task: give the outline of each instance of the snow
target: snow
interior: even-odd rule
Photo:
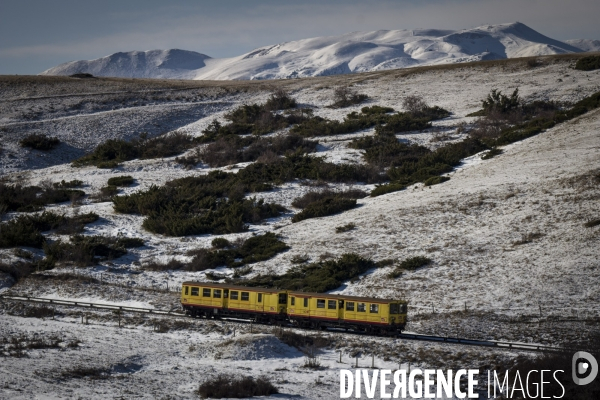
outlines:
[[[586,51],[598,48],[597,43],[589,41],[561,42],[547,37],[519,22],[506,24],[490,25],[457,31],[431,30],[383,30],[368,32],[354,32],[341,35],[306,39],[262,47],[237,57],[218,59],[212,59],[202,54],[180,50],[158,50],[143,52],[118,53],[94,60],[69,62],[44,71],[41,75],[69,75],[80,72],[86,72],[101,76],[213,80],[294,78],[363,72],[437,64],[547,55]]]
[[[371,270],[357,281],[336,289],[336,293],[401,298],[410,301],[409,331],[486,339],[561,344],[598,327],[600,291],[598,268],[598,228],[584,228],[585,222],[597,217],[598,188],[600,109],[526,140],[503,147],[503,153],[487,161],[476,155],[464,160],[447,182],[427,188],[417,184],[404,191],[360,200],[357,208],[337,215],[291,224],[291,213],[250,227],[248,232],[223,236],[230,240],[270,231],[278,233],[292,249],[269,260],[252,265],[254,273],[282,273],[291,267],[291,257],[305,254],[313,261],[353,251],[376,261],[390,258],[399,261],[419,254],[432,258],[434,264],[392,280],[386,277],[393,267]],[[583,72],[571,69],[572,60],[549,57],[534,69],[517,60],[501,65],[476,64],[443,69],[380,72],[274,82],[272,87],[253,82],[223,83],[227,90],[199,82],[139,81],[126,88],[116,80],[86,81],[84,90],[67,79],[52,87],[39,83],[9,85],[3,89],[0,172],[4,181],[31,184],[81,179],[88,194],[95,193],[113,176],[132,175],[137,183],[121,192],[131,193],[181,177],[205,174],[213,169],[202,165],[186,171],[171,158],[127,161],[118,169],[72,168],[68,161],[108,138],[131,138],[156,121],[166,121],[159,130],[187,132],[197,137],[213,118],[223,121],[223,115],[238,105],[264,102],[273,87],[285,87],[300,104],[313,107],[316,115],[341,120],[347,113],[375,104],[401,110],[404,97],[415,94],[454,113],[427,131],[406,133],[397,137],[433,148],[446,142],[431,141],[439,132],[459,141],[475,119],[466,115],[480,108],[481,102],[493,87],[509,93],[517,87],[527,101],[542,99],[572,103],[600,90],[600,71]],[[360,366],[369,367],[374,352],[376,366],[394,369],[409,362],[415,367],[477,367],[514,359],[516,353],[324,332],[336,342],[317,356],[325,369],[314,371],[303,368],[305,355],[275,339],[271,327],[255,327],[251,334],[248,324],[185,319],[191,325],[163,333],[153,332],[152,321],[129,316],[121,330],[109,312],[58,308],[64,312],[56,320],[18,317],[10,314],[15,306],[6,302],[0,306],[0,339],[26,334],[60,334],[83,341],[76,349],[27,350],[27,358],[6,357],[0,368],[0,398],[62,398],[159,397],[193,398],[199,383],[220,371],[255,376],[269,373],[284,396],[335,398],[339,393],[339,369],[354,366],[353,352],[361,352]],[[167,309],[178,307],[178,293],[171,291],[186,280],[205,280],[205,272],[147,272],[140,265],[150,260],[186,259],[188,250],[209,246],[214,236],[204,235],[176,238],[155,235],[142,229],[142,216],[116,214],[109,203],[94,203],[87,198],[81,205],[59,204],[48,208],[68,214],[96,212],[102,219],[86,227],[85,235],[142,237],[147,244],[122,257],[91,268],[60,267],[43,274],[102,277],[103,285],[74,280],[26,280],[15,284],[0,273],[0,292],[14,294]],[[345,147],[352,138],[375,133],[371,129],[353,134],[319,138],[318,154],[333,162],[363,162],[360,151]],[[48,155],[20,148],[17,142],[33,125],[38,132],[60,137],[63,144]],[[314,187],[296,180],[255,196],[291,207],[292,200]],[[329,109],[334,86],[348,85],[370,97],[367,103],[344,109]],[[61,372],[82,364],[112,370],[108,380],[58,379]],[[403,40],[404,35],[387,32],[372,33],[367,39]],[[553,317],[573,316],[576,309],[588,321],[560,322]],[[357,229],[337,234],[335,228],[353,222]],[[75,111],[66,106],[85,99],[95,99]],[[10,249],[0,250],[2,261],[17,259]],[[423,36],[449,36],[452,32],[418,32]],[[36,121],[25,118],[29,109],[40,110]],[[90,312],[90,325],[80,324],[82,311]],[[153,93],[147,104],[132,104],[142,101],[143,93]],[[529,234],[542,234],[528,243],[520,243]],[[277,54],[284,50],[268,48],[260,52]],[[222,168],[233,173],[245,164]],[[305,44],[320,50],[320,40]],[[343,350],[343,363],[338,365],[338,350]],[[220,267],[219,272],[232,275],[233,270]],[[373,186],[358,184],[351,186],[369,190]],[[331,184],[332,190],[350,187]],[[134,100],[120,101],[133,93]],[[545,319],[538,317],[540,307]]]

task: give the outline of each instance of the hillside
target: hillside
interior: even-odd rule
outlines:
[[[521,23],[490,25],[456,31],[433,29],[407,30],[384,30],[368,32],[355,32],[337,36],[313,38],[265,46],[236,57],[217,59],[193,52],[176,50],[118,53],[94,60],[69,62],[44,71],[41,75],[69,75],[77,73],[90,73],[96,76],[214,80],[253,79],[281,79],[319,76],[385,70],[418,66],[570,53],[593,50],[598,46],[592,41],[561,42],[545,36]]]
[[[374,197],[365,195],[391,179],[399,164],[385,163],[383,151],[368,159],[369,150],[355,146],[382,136],[380,123],[346,132],[302,131],[307,157],[321,157],[326,165],[314,177],[290,178],[293,169],[277,170],[285,158],[273,150],[311,115],[310,123],[367,119],[364,111],[408,118],[411,95],[448,111],[423,126],[387,134],[388,146],[430,154],[474,138],[485,127],[508,129],[523,122],[513,113],[505,126],[492,117],[472,116],[494,88],[509,96],[516,88],[523,105],[534,105],[537,118],[551,118],[600,91],[600,70],[584,71],[573,69],[578,54],[511,59],[267,82],[221,82],[49,77],[0,77],[1,183],[53,187],[52,183],[79,181],[85,197],[46,205],[43,209],[75,218],[95,213],[99,217],[82,228],[83,237],[143,239],[143,245],[81,267],[68,260],[55,263],[54,268],[17,279],[0,272],[0,293],[170,309],[178,308],[177,288],[186,280],[219,281],[235,277],[241,285],[259,277],[278,277],[299,266],[338,260],[347,252],[380,263],[329,290],[334,293],[407,299],[410,306],[408,332],[559,345],[587,338],[599,328],[600,301],[598,200],[600,196],[600,109],[596,108],[549,125],[536,135],[497,146],[500,154],[487,159],[490,150],[474,151],[443,175],[451,179],[432,185],[411,181],[401,190]],[[306,368],[307,345],[297,347],[274,328],[219,320],[166,320],[143,315],[126,314],[119,329],[115,313],[60,308],[55,312],[7,302],[0,304],[0,336],[5,350],[16,342],[29,343],[36,337],[60,337],[60,347],[23,349],[29,357],[5,356],[11,372],[3,389],[14,398],[25,398],[45,389],[58,396],[100,398],[137,394],[151,399],[166,391],[178,398],[194,398],[200,379],[233,370],[241,375],[270,375],[283,396],[335,398],[339,395],[339,369],[351,367],[357,358],[363,367],[408,368],[508,368],[532,353],[352,335],[347,333],[285,330],[314,341],[322,369]],[[286,210],[277,215],[253,207],[245,230],[227,220],[220,231],[197,231],[191,234],[156,233],[174,221],[185,223],[178,210],[169,210],[164,226],[143,224],[157,215],[124,209],[117,213],[113,194],[100,195],[110,179],[129,175],[134,182],[115,188],[117,198],[161,190],[170,195],[147,200],[168,202],[179,195],[172,180],[232,179],[242,175],[247,182],[266,170],[282,172],[267,185],[256,185],[246,191],[236,180],[226,198],[282,205]],[[136,139],[145,131],[150,138],[184,133],[198,140],[177,155],[130,159],[101,167],[83,163],[74,167],[71,162],[111,139]],[[242,267],[221,263],[205,269],[188,267],[197,255],[215,250],[214,238],[226,238],[232,246],[272,232],[290,248]],[[355,207],[332,215],[291,222],[302,210],[295,201],[310,191],[364,190]],[[214,138],[215,119],[224,127],[241,114],[250,121],[254,104],[266,104],[279,88],[296,101],[296,108],[276,109],[256,120],[253,135],[242,122],[232,128],[241,132]],[[48,247],[6,246],[0,252],[2,263],[16,265],[48,259]],[[59,138],[60,143],[50,151],[32,150],[18,144],[32,132]],[[369,166],[390,179],[383,181],[325,174],[337,168],[360,172]],[[346,107],[332,107],[340,87],[368,97]],[[43,232],[47,244],[76,243],[77,235],[56,229]],[[403,262],[417,256],[430,258],[430,264],[389,277]],[[221,206],[188,195],[202,205],[188,214],[190,220]],[[5,212],[3,224],[34,212]],[[249,148],[267,143],[272,147],[253,158]],[[224,158],[232,147],[248,157]],[[289,126],[275,124],[290,117]],[[293,163],[307,162],[287,155]],[[167,210],[159,202],[156,213]]]

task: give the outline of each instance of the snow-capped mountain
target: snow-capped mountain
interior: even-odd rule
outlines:
[[[416,66],[557,54],[594,50],[598,48],[598,41],[578,40],[567,43],[549,38],[521,23],[482,26],[477,28],[457,31],[433,29],[409,30],[384,30],[368,32],[355,32],[337,36],[311,38],[262,47],[233,58],[214,59],[196,52],[176,50],[118,53],[94,60],[69,62],[42,72],[42,75],[68,75],[84,72],[99,76],[225,80],[238,79],[270,79],[318,76],[373,71]]]

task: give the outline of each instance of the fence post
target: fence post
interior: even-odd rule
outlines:
[[[542,316],[542,311],[541,304],[539,304],[539,309],[540,319]]]
[[[466,301],[464,302],[465,312],[467,311],[467,302]]]
[[[340,349],[339,356],[339,363],[343,362],[342,361],[342,352]]]
[[[372,354],[372,363],[371,368],[374,369],[374,354]]]
[[[358,368],[358,355],[356,355],[355,369],[356,368]]]

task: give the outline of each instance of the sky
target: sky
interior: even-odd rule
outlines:
[[[384,29],[416,29],[420,28],[467,29],[486,24],[521,22],[545,35],[558,40],[575,39],[600,39],[600,0],[372,0],[298,0],[294,1],[286,0],[168,0],[0,0],[0,74],[36,74],[64,62],[102,57],[120,51],[163,49],[175,48],[195,51],[217,58],[236,56],[266,45],[318,36],[337,35],[354,31],[368,31]]]

